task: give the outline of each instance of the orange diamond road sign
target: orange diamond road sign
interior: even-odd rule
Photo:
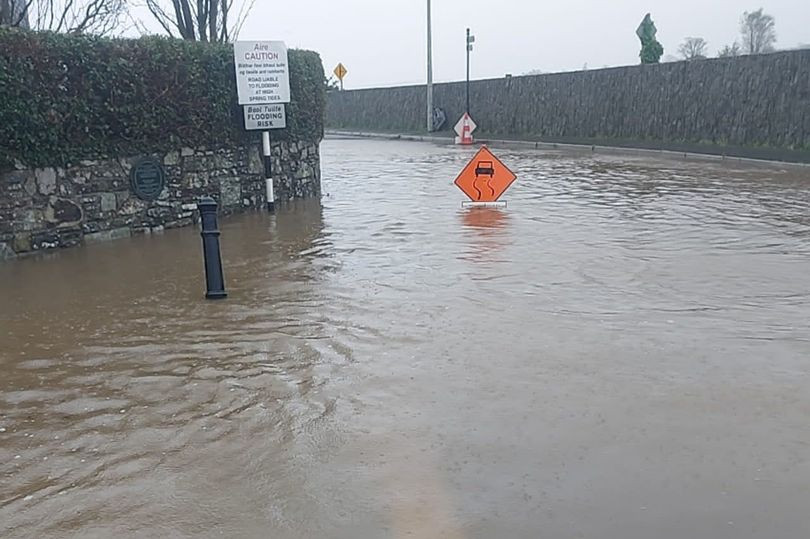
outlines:
[[[347,68],[341,63],[339,63],[335,68],[333,72],[338,79],[342,82],[348,72]]]
[[[486,146],[482,146],[473,158],[461,172],[454,182],[473,202],[496,202],[516,179],[516,175],[493,154]]]

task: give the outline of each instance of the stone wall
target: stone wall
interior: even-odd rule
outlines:
[[[182,149],[154,157],[162,161],[167,185],[156,201],[147,202],[136,197],[130,186],[130,168],[137,157],[82,162],[66,168],[18,169],[0,173],[0,260],[44,249],[73,246],[86,242],[117,238],[192,224],[197,218],[195,201],[207,194],[218,200],[222,214],[264,207],[266,203],[264,169],[259,145],[234,149]],[[317,143],[284,141],[273,144],[273,176],[277,200],[320,195],[320,173],[319,152]]]
[[[478,136],[593,144],[606,144],[656,148],[702,150],[749,156],[810,160],[810,49],[734,58],[660,64],[476,81],[471,84],[471,114],[479,126]],[[424,132],[426,98],[424,85],[414,86],[329,92],[327,99],[327,128],[373,131]],[[444,109],[450,128],[463,113],[465,102],[465,83],[448,83],[435,85],[435,105]]]

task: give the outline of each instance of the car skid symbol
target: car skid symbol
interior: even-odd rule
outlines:
[[[476,200],[480,201],[483,195],[483,191],[479,186],[488,190],[491,197],[495,197],[495,190],[490,183],[494,177],[495,173],[493,161],[479,161],[476,166],[475,171],[475,179],[473,183],[473,188],[477,194]]]

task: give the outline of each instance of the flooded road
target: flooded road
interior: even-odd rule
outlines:
[[[322,144],[324,200],[283,207],[275,216],[254,214],[221,221],[228,300],[205,302],[198,230],[181,229],[0,264],[0,537],[531,538],[800,538],[810,533],[810,168],[503,149],[496,153],[519,174],[506,210],[464,210],[452,181],[473,151],[427,144],[384,141],[328,140]]]

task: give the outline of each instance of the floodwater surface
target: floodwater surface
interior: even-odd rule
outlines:
[[[228,300],[204,301],[199,233],[192,228],[99,244],[0,264],[0,537],[438,538],[799,539],[810,534],[810,169],[716,161],[504,149],[495,151],[518,175],[505,209],[465,210],[452,181],[473,150],[398,141],[328,140],[322,144],[324,199],[282,206],[274,217],[259,213],[220,220]]]

